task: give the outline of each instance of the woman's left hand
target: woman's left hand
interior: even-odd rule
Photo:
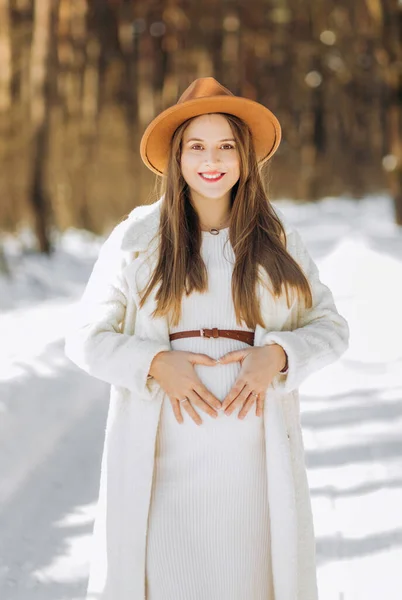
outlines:
[[[222,403],[222,410],[224,410],[226,415],[231,415],[234,410],[238,407],[242,407],[238,414],[238,418],[243,419],[256,401],[256,416],[263,416],[266,389],[270,386],[275,375],[282,369],[285,362],[286,356],[285,352],[281,346],[277,344],[265,345],[267,346],[252,347],[236,351],[230,352],[218,359],[219,364],[227,364],[233,362],[240,362],[242,367],[232,388]]]

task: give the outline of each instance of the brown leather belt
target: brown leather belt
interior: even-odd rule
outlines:
[[[222,337],[234,339],[244,342],[252,346],[254,345],[254,332],[250,331],[234,330],[226,330],[215,328],[210,329],[203,328],[199,329],[177,332],[170,334],[170,340],[191,337],[198,337],[215,338]]]

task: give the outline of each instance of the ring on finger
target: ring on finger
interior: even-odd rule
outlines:
[[[182,399],[181,398],[180,403],[186,402],[184,401],[188,401],[188,398],[186,397]]]
[[[254,392],[250,392],[250,394],[257,397],[258,399],[259,394]]]

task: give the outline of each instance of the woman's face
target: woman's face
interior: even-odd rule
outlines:
[[[195,118],[185,130],[182,142],[181,165],[182,174],[192,193],[207,198],[222,198],[230,196],[230,191],[240,177],[240,161],[233,134],[228,121],[220,114],[206,114]]]

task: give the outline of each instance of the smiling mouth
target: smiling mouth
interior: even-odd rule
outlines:
[[[200,177],[205,181],[210,182],[215,182],[221,180],[225,174],[226,173],[215,173],[213,174],[199,173]]]

